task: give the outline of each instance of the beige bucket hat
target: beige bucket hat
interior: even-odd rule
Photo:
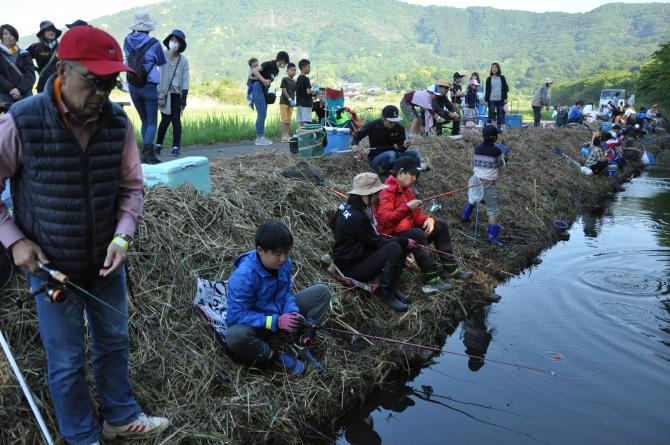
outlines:
[[[353,194],[363,196],[371,195],[378,192],[383,189],[388,188],[388,186],[381,183],[377,174],[369,172],[357,174],[353,180],[353,187],[351,191],[347,192],[349,195]]]

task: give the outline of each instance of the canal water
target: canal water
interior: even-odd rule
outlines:
[[[582,216],[569,230],[570,239],[554,246],[541,255],[541,263],[495,289],[503,297],[499,303],[480,307],[447,339],[444,349],[554,371],[556,375],[485,362],[447,354],[436,357],[433,363],[407,382],[386,387],[343,416],[337,444],[470,444],[493,443],[525,444],[544,443],[670,444],[670,152],[658,158],[658,164],[646,170],[599,210]]]

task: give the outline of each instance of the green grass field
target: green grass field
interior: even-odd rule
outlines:
[[[229,105],[207,97],[193,97],[189,96],[188,105],[182,117],[182,146],[244,141],[252,141],[255,137],[255,128],[256,112],[245,105]],[[357,111],[360,117],[365,113],[367,108],[373,108],[367,112],[370,119],[379,116],[383,107],[389,104],[397,105],[400,100],[401,94],[387,94],[382,96],[370,97],[363,101],[346,101],[345,105]],[[270,138],[278,139],[280,134],[279,115],[279,108],[277,104],[269,106],[265,129],[265,135]],[[524,121],[530,121],[534,118],[530,103],[530,98],[522,97],[513,99],[510,103],[510,113],[522,114]],[[135,127],[138,141],[141,141],[139,116],[132,105],[124,107]],[[130,102],[129,95],[116,91],[110,99],[120,102]],[[168,147],[172,146],[172,131],[169,127],[163,146]],[[551,119],[551,111],[542,111],[542,119]],[[294,122],[291,127],[291,133],[295,134],[296,126]]]

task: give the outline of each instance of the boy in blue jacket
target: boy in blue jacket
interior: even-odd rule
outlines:
[[[248,363],[270,361],[276,361],[283,365],[289,374],[297,375],[304,371],[306,361],[316,369],[323,369],[323,365],[316,361],[307,347],[303,346],[297,341],[289,348],[289,352],[275,351],[265,340],[279,331],[295,333],[308,320],[320,324],[329,308],[331,297],[327,286],[320,284],[308,288],[294,295],[291,294],[291,276],[292,262],[289,256],[293,243],[293,238],[288,228],[279,221],[270,221],[258,227],[255,239],[256,248],[240,256],[235,262],[235,269],[228,281],[228,299],[226,344],[231,354],[239,360]]]

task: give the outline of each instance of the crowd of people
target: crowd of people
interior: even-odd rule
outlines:
[[[186,35],[176,28],[160,42],[149,35],[157,25],[146,12],[136,12],[122,47],[111,35],[82,21],[73,22],[64,35],[49,20],[41,23],[37,42],[26,51],[17,47],[19,35],[11,25],[0,25],[0,100],[13,104],[0,120],[0,193],[4,188],[4,178],[11,178],[14,215],[0,201],[0,241],[12,254],[16,265],[25,270],[31,287],[38,297],[50,277],[44,275],[43,264],[61,271],[99,297],[98,302],[67,290],[70,297],[56,304],[36,297],[39,328],[48,363],[48,382],[60,431],[67,443],[97,445],[100,438],[148,437],[167,429],[170,420],[146,415],[136,402],[129,376],[129,348],[125,263],[138,224],[142,221],[144,190],[141,163],[157,163],[169,125],[173,125],[173,156],[180,156],[181,114],[186,106],[189,82]],[[439,135],[445,122],[453,122],[453,132],[458,133],[460,121],[478,121],[480,105],[488,105],[488,123],[482,127],[482,142],[473,149],[473,178],[481,182],[488,220],[488,241],[493,248],[501,248],[497,186],[509,150],[497,140],[504,127],[509,88],[499,64],[493,62],[484,86],[475,72],[464,86],[462,73],[455,72],[451,83],[441,79],[426,90],[407,92],[398,106],[386,105],[379,119],[371,120],[352,135],[351,150],[357,157],[366,154],[372,171],[356,174],[345,202],[339,206],[330,223],[334,237],[331,259],[343,274],[358,281],[379,283],[372,291],[381,304],[396,312],[407,312],[413,298],[400,290],[407,256],[411,253],[420,272],[420,291],[430,296],[451,288],[451,281],[472,279],[454,255],[448,223],[423,211],[424,202],[415,196],[416,181],[424,168],[411,136],[434,129]],[[244,363],[281,365],[290,375],[300,375],[308,365],[319,371],[325,367],[298,336],[302,328],[321,323],[330,308],[331,292],[321,283],[293,295],[291,250],[294,240],[287,226],[275,220],[258,226],[254,246],[235,261],[235,268],[228,280],[227,331],[225,342],[230,355]],[[274,59],[261,63],[251,58],[247,81],[249,106],[257,112],[255,145],[272,144],[265,136],[266,108],[277,100],[270,88],[282,69],[288,70],[280,85],[282,139],[288,139],[294,107],[299,126],[309,124],[321,89],[310,83],[311,62],[304,58],[294,65],[285,51],[279,51]],[[660,115],[655,107],[637,112],[630,107],[612,115],[614,133],[596,132],[590,144],[586,164],[594,173],[602,172],[612,162],[624,163],[631,155],[625,150],[624,137],[641,135]],[[134,129],[121,106],[108,100],[111,92],[125,71],[131,97],[141,119],[142,147],[139,151]],[[99,425],[87,379],[85,317],[92,337],[93,372],[102,420]],[[551,79],[546,79],[533,101],[536,124],[542,108],[550,105]],[[475,204],[467,202],[460,220],[469,222]],[[401,111],[410,123],[409,134],[401,123]],[[367,137],[371,150],[360,148]],[[282,338],[278,333],[288,333],[288,347]],[[31,94],[38,74],[37,95]]]

